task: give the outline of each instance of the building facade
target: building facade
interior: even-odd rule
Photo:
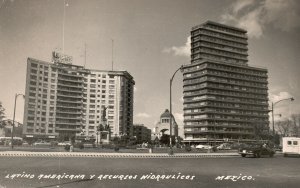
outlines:
[[[157,138],[160,139],[163,134],[171,135],[170,134],[170,121],[171,117],[170,113],[168,109],[167,109],[161,114],[159,122],[157,122],[157,123],[153,129],[152,137],[152,141],[153,140]],[[174,116],[172,119],[172,135],[175,135],[173,136],[178,137],[178,126],[177,121],[176,123]]]
[[[134,124],[133,129],[133,136],[137,137],[136,138],[137,144],[147,143],[151,142],[151,129],[150,129],[146,127],[142,124]]]
[[[82,66],[72,65],[72,57],[53,52],[52,63],[30,58],[27,61],[27,72],[26,83],[23,133],[27,138],[42,139],[55,139],[66,140],[72,138],[81,136],[86,137],[96,137],[97,133],[97,127],[100,126],[103,110],[106,110],[108,122],[110,126],[112,136],[118,136],[124,134],[132,135],[133,113],[133,88],[135,83],[132,76],[127,71],[103,71],[86,69]]]
[[[268,82],[267,69],[248,65],[248,60],[247,35],[245,30],[213,22],[209,21],[205,23],[192,28],[191,35],[191,64],[183,66],[183,75],[184,115],[184,133],[185,137],[184,142],[206,143],[230,141],[228,142],[242,141],[242,142],[254,140],[258,131],[263,131],[268,130],[269,125],[268,106]]]

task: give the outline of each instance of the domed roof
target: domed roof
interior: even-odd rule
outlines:
[[[170,113],[168,109],[166,109],[164,113],[159,117],[161,118],[170,118]]]

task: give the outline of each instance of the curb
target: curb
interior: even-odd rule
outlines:
[[[212,153],[190,154],[176,154],[172,155],[164,154],[151,154],[127,153],[93,153],[71,152],[15,152],[10,151],[6,152],[0,152],[0,157],[82,157],[103,158],[209,158],[230,157],[236,157],[241,156],[237,153]]]

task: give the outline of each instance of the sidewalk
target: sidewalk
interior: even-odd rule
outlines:
[[[170,155],[166,153],[105,153],[87,152],[89,153],[81,152],[38,152],[16,151],[1,151],[0,153],[0,157],[84,157],[105,158],[204,158],[209,157],[207,158],[214,157],[212,158],[223,157],[236,157],[241,156],[237,153],[175,153],[172,155]]]

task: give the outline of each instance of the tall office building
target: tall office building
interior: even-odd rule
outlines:
[[[128,135],[132,136],[133,114],[133,87],[135,83],[132,76],[127,71],[103,71],[86,69],[82,66],[72,65],[72,57],[53,52],[53,61],[50,63],[31,58],[27,59],[27,70],[25,98],[24,122],[23,133],[27,138],[40,139],[56,139],[65,140],[79,136],[92,138],[96,138],[97,128],[102,121],[102,114],[105,109],[106,118],[111,130],[112,136]]]
[[[184,114],[184,128],[185,142],[204,143],[231,141],[249,141],[254,140],[259,129],[261,131],[269,127],[268,108],[268,92],[267,69],[248,65],[248,60],[247,35],[245,30],[213,22],[208,21],[203,24],[193,27],[191,33],[191,64],[183,66],[183,74]]]

